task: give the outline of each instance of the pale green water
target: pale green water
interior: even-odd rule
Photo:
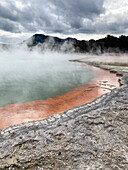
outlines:
[[[15,52],[10,54],[6,53],[2,53],[0,57],[0,107],[10,104],[26,102],[44,99],[51,98],[57,95],[62,95],[72,89],[80,86],[91,81],[94,77],[92,70],[82,66],[82,64],[78,63],[67,62],[69,61],[67,60],[77,56],[58,54],[45,53],[47,54],[40,54],[36,52],[31,53],[25,52]]]

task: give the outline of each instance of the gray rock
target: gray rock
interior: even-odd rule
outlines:
[[[56,115],[44,120],[24,123],[7,128],[0,131],[0,169],[8,169],[13,170],[28,169],[32,170],[36,169],[53,170],[100,170],[127,170],[128,168],[128,108],[128,74],[124,74],[120,84],[124,84],[120,88],[112,90],[111,93],[106,94],[97,99],[90,103],[67,111],[61,114]]]

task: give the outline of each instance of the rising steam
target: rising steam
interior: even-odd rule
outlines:
[[[38,48],[34,48],[31,52],[26,46],[18,46],[5,50],[0,50],[1,53],[0,58],[0,107],[10,104],[15,103],[25,102],[44,99],[58,95],[61,95],[65,93],[74,88],[84,84],[91,80],[94,76],[91,70],[81,66],[81,64],[74,63],[68,62],[68,60],[77,58],[82,56],[71,54],[66,54],[48,51],[42,52]]]

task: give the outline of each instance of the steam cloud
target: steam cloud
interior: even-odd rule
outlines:
[[[89,81],[94,77],[92,71],[89,69],[82,67],[81,64],[68,62],[68,60],[78,58],[82,56],[71,54],[66,54],[54,52],[47,51],[43,52],[40,52],[40,49],[36,48],[32,50],[33,51],[28,50],[26,46],[17,46],[17,48],[11,48],[7,50],[0,49],[1,54],[0,57],[0,107],[4,106],[8,104],[24,102],[32,101],[36,100],[45,99],[56,96],[57,95],[61,95],[67,92],[73,88],[80,86]]]

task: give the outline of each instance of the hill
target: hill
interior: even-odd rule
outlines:
[[[110,52],[114,52],[119,53],[119,52],[123,53],[127,53],[128,51],[128,36],[123,36],[123,35],[118,38],[113,36],[109,35],[106,37],[98,40],[94,40],[92,39],[88,41],[83,40],[81,41],[74,38],[70,38],[63,39],[56,37],[48,36],[41,34],[35,34],[29,39],[23,42],[27,42],[28,47],[41,46],[42,48],[43,49],[47,49],[45,48],[52,50],[70,51],[71,50],[75,52],[79,52],[84,53],[89,52],[97,54],[101,53]]]
[[[81,41],[74,38],[70,38],[63,39],[56,37],[46,35],[42,34],[36,34],[19,44],[20,45],[27,45],[30,50],[34,49],[32,48],[41,47],[39,48],[43,51],[46,50],[55,51],[68,52],[87,53],[99,54],[106,53],[128,53],[128,36],[121,35],[119,38],[115,37],[111,35],[108,35],[104,38],[98,40],[94,40],[92,39],[88,41],[82,40]],[[4,44],[0,44],[0,47],[6,50],[10,48],[14,47],[14,43],[13,45]]]

